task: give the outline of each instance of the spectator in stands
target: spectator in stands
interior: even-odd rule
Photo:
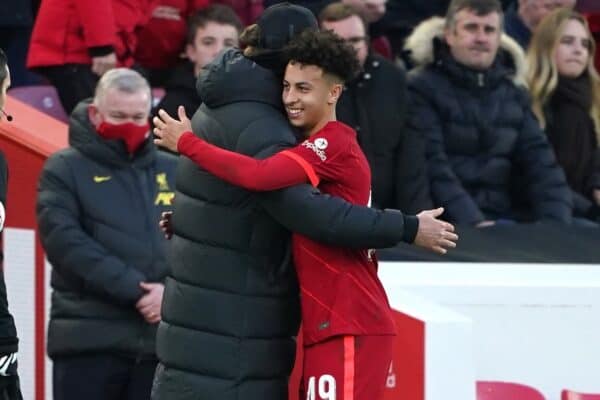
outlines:
[[[183,105],[187,115],[193,115],[201,103],[196,87],[196,79],[204,66],[210,63],[223,49],[238,46],[238,41],[242,28],[242,24],[233,10],[227,6],[216,4],[195,13],[188,22],[187,44],[185,50],[188,61],[174,69],[165,86],[166,91],[165,95],[155,109],[155,113],[161,108],[171,115],[177,115],[177,109],[179,105]]]
[[[7,292],[2,268],[0,268],[0,398],[10,400],[22,400],[22,396],[20,390],[19,377],[17,371],[17,364],[18,340],[14,320],[8,309]],[[8,166],[3,152],[0,150],[0,232],[3,230],[6,213],[5,205],[8,188]],[[0,110],[3,110],[6,96],[6,90],[11,84],[11,78],[6,56],[0,48]],[[0,265],[3,260],[3,252],[0,248]],[[3,112],[0,116],[1,121],[3,118]]]
[[[573,8],[578,0],[518,0],[518,6],[512,8],[506,13],[505,20],[505,32],[520,44],[523,49],[527,49],[533,32],[537,26],[545,16],[555,9],[561,7],[566,7]]]
[[[570,222],[572,212],[571,196],[562,170],[557,163],[551,147],[531,111],[531,106],[524,84],[524,53],[515,42],[502,33],[502,10],[498,0],[452,0],[445,21],[438,18],[422,23],[406,41],[419,68],[409,79],[409,91],[412,104],[408,128],[427,137],[427,163],[432,197],[435,205],[444,207],[446,219],[461,224],[488,226],[500,220],[549,220]],[[521,183],[525,185],[518,195],[511,194],[511,189]],[[520,212],[526,202],[530,209]],[[523,179],[513,179],[512,175],[517,175]]]
[[[407,92],[405,72],[391,62],[369,51],[368,40],[365,24],[359,14],[349,5],[340,2],[330,4],[319,14],[319,20],[322,30],[332,30],[354,46],[362,71],[356,79],[347,83],[337,106],[337,118],[357,130],[359,142],[369,161],[372,171],[372,205],[379,208],[396,208],[408,213],[414,214],[424,209],[432,209],[425,166],[425,150],[423,137],[404,130],[407,111]]]
[[[44,75],[57,90],[60,100],[66,112],[70,113],[78,102],[93,95],[98,78],[109,69],[119,66],[133,66],[137,40],[135,31],[147,22],[149,11],[154,0],[96,0],[92,1],[70,0],[42,0],[39,12],[34,27],[28,55],[27,66]]]
[[[533,105],[533,110],[555,150],[558,161],[565,171],[568,182],[573,194],[575,216],[600,219],[600,79],[593,63],[595,50],[595,45],[586,21],[581,14],[566,8],[561,8],[548,15],[539,25],[533,37],[528,54],[528,79]]]
[[[46,162],[40,177],[36,212],[41,241],[52,267],[51,285],[53,290],[47,343],[48,355],[53,359],[53,387],[55,400],[148,399],[157,362],[155,351],[155,335],[160,316],[164,280],[168,273],[164,249],[164,240],[157,223],[162,212],[170,210],[173,199],[175,160],[173,156],[156,150],[149,135],[150,89],[145,79],[135,71],[118,67],[106,73],[99,81],[93,101],[81,101],[72,114],[69,130],[70,147],[53,154]]]
[[[149,81],[152,87],[163,86],[174,68],[181,60],[186,38],[187,20],[193,13],[206,7],[210,4],[210,0],[159,0],[154,6],[148,23],[137,32],[137,45],[134,58],[140,71]]]
[[[389,38],[395,56],[402,56],[403,61],[410,61],[407,55],[403,54],[403,48],[405,39],[419,23],[434,16],[443,16],[447,10],[450,0],[388,0],[386,4],[386,10],[385,15],[372,26],[372,30]],[[502,0],[503,8],[507,7],[511,2],[517,0]]]

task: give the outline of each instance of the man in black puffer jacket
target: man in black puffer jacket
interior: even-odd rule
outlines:
[[[150,89],[146,81],[136,72],[126,69],[115,69],[106,73],[99,82],[93,103],[83,101],[73,112],[69,128],[69,148],[53,154],[44,165],[38,188],[37,215],[41,240],[52,267],[51,284],[53,288],[48,336],[48,354],[53,360],[53,387],[55,400],[135,399],[149,398],[156,364],[155,347],[156,326],[159,320],[164,280],[168,272],[163,246],[164,240],[157,224],[160,214],[171,209],[174,193],[175,157],[156,150],[149,136]]]
[[[455,0],[451,3],[446,20],[437,18],[425,22],[416,29],[406,43],[419,67],[409,78],[409,90],[411,102],[411,115],[408,128],[427,138],[427,164],[432,197],[435,205],[445,207],[445,218],[454,223],[483,226],[492,225],[498,220],[546,220],[570,222],[572,202],[564,173],[557,163],[553,151],[533,115],[523,82],[524,55],[516,43],[501,32],[501,6],[497,0]],[[512,194],[516,185],[522,187],[518,196]]]
[[[252,193],[228,184],[196,166],[191,160],[181,157],[178,165],[175,208],[172,218],[173,235],[170,254],[171,276],[166,280],[162,319],[157,335],[157,353],[160,361],[153,390],[153,399],[170,400],[214,399],[223,400],[287,400],[287,383],[294,361],[295,337],[299,323],[298,289],[290,253],[290,235],[288,229],[328,244],[362,248],[392,246],[401,241],[420,243],[427,225],[442,223],[430,216],[404,216],[398,211],[383,211],[353,206],[339,199],[321,195],[307,185],[262,194]],[[197,87],[204,103],[194,115],[192,125],[195,134],[218,146],[257,158],[264,158],[298,142],[283,113],[281,78],[286,61],[279,50],[295,35],[306,28],[317,28],[316,20],[308,10],[285,3],[268,8],[248,35],[252,48],[246,56],[236,49],[225,52],[201,74]],[[436,228],[438,237],[445,232]]]

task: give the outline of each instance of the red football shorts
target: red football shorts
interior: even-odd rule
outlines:
[[[392,360],[394,336],[336,336],[328,340],[304,347],[304,356],[301,400],[378,400],[382,398],[388,371]]]

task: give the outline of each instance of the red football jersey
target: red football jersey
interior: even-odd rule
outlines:
[[[371,259],[368,250],[349,249],[324,245],[301,235],[294,234],[293,239],[294,258],[301,290],[302,313],[305,345],[309,345],[335,335],[381,335],[396,334],[386,294],[377,274],[376,261]],[[324,128],[299,145],[282,153],[300,163],[309,177],[319,177],[318,187],[321,192],[340,197],[351,203],[366,206],[370,200],[371,173],[367,160],[358,143],[355,131],[341,122],[329,122]]]
[[[178,143],[178,151],[211,173],[231,183],[252,190],[273,190],[309,181],[324,193],[340,197],[353,204],[368,206],[370,198],[371,175],[368,163],[357,141],[354,130],[340,122],[334,121],[328,123],[324,128],[294,148],[280,152],[266,159],[259,160],[219,148],[196,137],[190,132],[183,134]],[[301,300],[304,335],[304,343],[309,345],[335,335],[394,335],[395,331],[388,301],[381,283],[378,278],[376,261],[370,258],[368,250],[350,249],[325,245],[295,233],[292,240],[295,264],[301,289]]]

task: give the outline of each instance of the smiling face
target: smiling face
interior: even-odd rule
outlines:
[[[554,55],[554,61],[560,75],[569,78],[575,78],[580,76],[586,69],[590,61],[591,39],[586,29],[582,23],[575,19],[569,19],[565,23],[555,48]]]
[[[479,16],[469,9],[464,9],[456,13],[454,25],[445,29],[445,38],[452,55],[457,62],[471,68],[479,70],[485,70],[491,66],[497,54],[500,43],[501,28],[500,20],[500,16],[496,11],[483,16]]]
[[[287,66],[284,79],[282,98],[289,121],[292,125],[301,129],[307,137],[313,135],[330,121],[335,120],[335,105],[343,86],[324,74],[322,69],[313,65],[303,65],[299,63],[290,62]]]

